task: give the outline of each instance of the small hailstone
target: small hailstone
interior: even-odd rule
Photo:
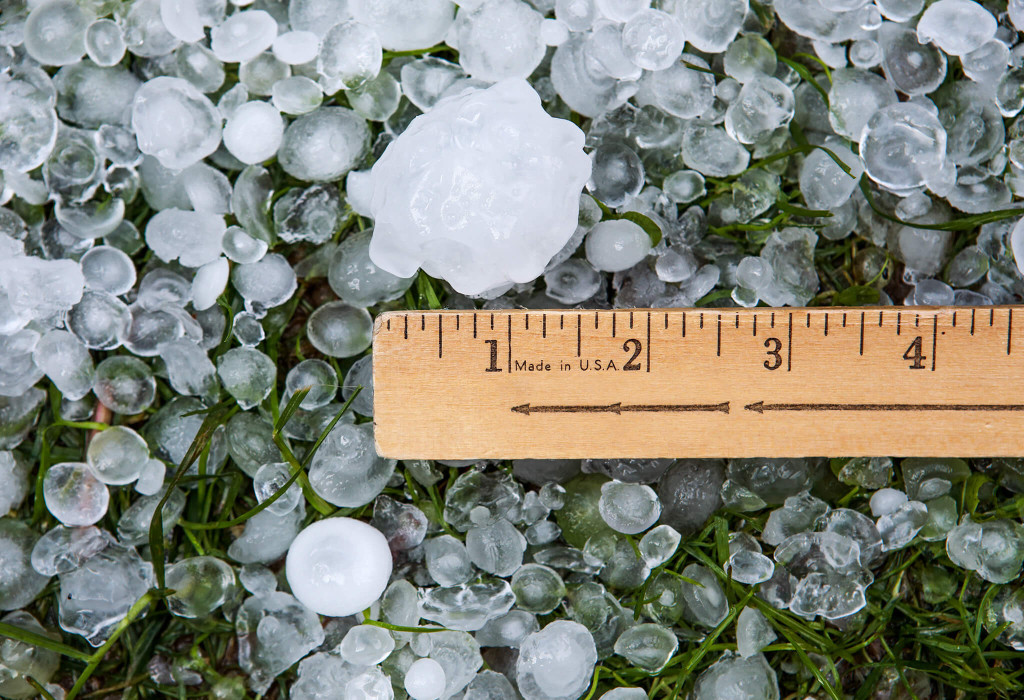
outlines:
[[[421,658],[413,662],[406,671],[404,686],[410,697],[414,700],[437,700],[444,693],[446,681],[444,669],[437,661],[429,658]]]
[[[348,662],[356,666],[368,666],[378,664],[390,655],[395,647],[395,641],[389,631],[380,627],[368,625],[357,625],[346,634],[338,648],[338,653]]]
[[[71,0],[52,0],[48,2],[33,3],[32,9],[24,23],[24,47],[29,56],[43,65],[61,66],[77,63],[86,51],[85,42],[85,32],[94,15]]]
[[[278,153],[279,164],[290,175],[298,179],[311,182],[332,181],[342,177],[362,160],[370,145],[370,133],[366,122],[353,111],[342,107],[325,106],[295,119],[285,130]]]
[[[278,24],[269,13],[261,10],[246,10],[232,15],[220,25],[211,30],[211,49],[218,59],[227,63],[238,63],[251,60],[270,47],[277,35]]]
[[[887,488],[883,488],[874,492],[870,499],[870,506],[872,514],[876,517],[887,515],[892,513],[899,509],[902,505],[908,501],[906,493],[897,489]]]
[[[301,65],[314,60],[317,56],[320,40],[314,32],[295,30],[278,35],[274,40],[272,46],[273,53],[280,61],[292,65]]]
[[[190,83],[180,78],[161,76],[144,83],[135,94],[131,110],[131,122],[136,134],[140,152],[157,157],[165,168],[181,170],[214,153],[221,141],[221,116],[210,100]]]
[[[191,286],[190,298],[194,309],[200,311],[210,308],[215,304],[217,299],[226,287],[229,276],[229,267],[227,259],[222,256],[202,266],[197,270]]]
[[[543,110],[537,93],[522,79],[507,79],[488,88],[441,100],[428,112],[415,118],[401,135],[390,144],[371,171],[373,190],[371,209],[376,222],[369,254],[375,265],[397,276],[409,278],[421,267],[430,275],[446,279],[459,293],[477,294],[512,283],[533,281],[576,230],[580,192],[590,173],[590,161],[583,151],[583,133],[570,122],[552,118]]]
[[[230,153],[243,163],[252,164],[264,161],[274,156],[281,144],[284,131],[284,121],[276,108],[266,102],[254,101],[243,104],[236,108],[226,122],[223,133],[224,145]]]
[[[144,465],[136,482],[134,487],[137,492],[143,495],[153,495],[159,492],[164,483],[166,475],[166,466],[160,459],[149,459]]]
[[[669,67],[680,58],[685,41],[683,28],[675,17],[665,12],[653,9],[645,9],[634,15],[627,21],[622,30],[622,40],[624,53],[634,64],[646,70],[655,71],[663,70]]]
[[[286,576],[293,593],[300,602],[320,614],[338,617],[355,614],[369,608],[384,592],[392,571],[392,556],[386,539],[379,531],[367,524],[351,518],[337,517],[316,522],[304,529],[290,545],[286,561]]]
[[[736,625],[737,645],[737,650],[742,657],[747,658],[759,653],[766,646],[776,639],[777,635],[765,616],[758,609],[751,607],[745,607],[738,616]]]
[[[105,484],[120,485],[131,483],[137,479],[149,458],[149,448],[144,439],[133,429],[123,426],[113,426],[97,434],[89,444],[86,454],[89,465],[96,477]]]
[[[637,224],[625,219],[621,220],[603,221],[595,225],[587,235],[585,243],[587,259],[595,269],[613,272],[626,270],[644,259],[651,250],[651,240],[647,233]]]
[[[661,513],[661,504],[655,491],[648,485],[611,481],[602,485],[598,507],[602,518],[613,530],[627,534],[638,534],[648,529],[657,521]]]
[[[946,53],[961,57],[979,48],[995,36],[997,28],[996,18],[981,5],[971,0],[939,0],[928,7],[918,21],[917,28],[918,40],[922,43],[933,42]]]
[[[568,40],[570,35],[569,30],[565,23],[555,19],[544,19],[540,26],[540,33],[542,41],[548,46],[556,46],[560,45]]]
[[[520,692],[526,700],[551,700],[559,698],[574,698],[582,696],[590,682],[597,659],[597,653],[594,638],[590,631],[581,624],[566,620],[558,620],[548,624],[543,630],[531,634],[522,644],[516,666],[516,678]]]
[[[60,522],[70,527],[79,527],[91,525],[100,520],[106,512],[109,502],[109,491],[106,485],[99,481],[87,464],[70,462],[53,465],[47,470],[43,482],[43,497],[48,511]]]

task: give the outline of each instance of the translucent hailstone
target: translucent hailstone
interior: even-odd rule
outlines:
[[[309,470],[309,479],[315,491],[328,502],[341,507],[358,507],[370,502],[383,490],[394,471],[397,461],[379,456],[375,448],[372,424],[365,423],[360,425],[339,424],[329,434],[314,457]]]
[[[355,19],[370,26],[378,35],[384,48],[389,50],[398,51],[427,48],[442,42],[451,26],[455,13],[455,5],[449,0],[423,0],[414,4],[402,0],[349,0],[349,10]]]
[[[878,75],[859,69],[845,68],[833,72],[832,88],[829,92],[829,121],[836,133],[849,139],[856,140],[861,137],[861,133],[868,120],[881,109],[897,102],[896,94],[891,85]]]
[[[620,687],[608,691],[601,695],[599,700],[643,700],[648,697],[647,693],[644,689],[636,687]]]
[[[210,50],[199,44],[186,44],[175,51],[178,77],[185,79],[203,93],[210,93],[215,91],[223,85],[226,75],[223,65]]]
[[[521,610],[538,614],[546,614],[552,612],[562,601],[566,594],[566,588],[560,575],[552,568],[534,563],[522,565],[513,575],[511,581],[512,590],[515,594],[517,608]]]
[[[558,46],[568,40],[570,35],[568,27],[562,21],[555,19],[546,19],[542,21],[540,28],[541,38],[545,45],[550,46]]]
[[[140,151],[156,157],[165,168],[183,169],[213,153],[221,142],[221,118],[211,101],[190,83],[180,78],[161,76],[147,82],[136,92],[132,106],[132,126],[135,131]]]
[[[247,598],[236,613],[235,626],[239,649],[239,665],[249,676],[249,686],[259,694],[265,693],[275,678],[324,642],[325,636],[322,624],[314,611],[291,595],[280,592],[273,592]]]
[[[315,111],[297,118],[286,128],[278,154],[279,163],[288,174],[298,179],[312,182],[337,180],[354,167],[366,153],[369,147],[370,134],[366,122],[352,111],[341,107],[321,107]]]
[[[4,575],[0,582],[0,610],[14,610],[28,605],[41,592],[48,582],[49,578],[36,572],[31,565],[31,554],[39,536],[27,524],[12,518],[0,517],[0,555],[4,563]],[[0,673],[0,682],[4,678],[4,674]]]
[[[132,319],[127,306],[114,296],[104,292],[85,291],[79,302],[68,312],[67,320],[68,328],[88,349],[111,350],[122,344],[120,338],[127,329]]]
[[[383,52],[380,39],[374,30],[366,24],[353,20],[349,20],[335,25],[322,38],[317,59],[317,71],[327,94],[332,94],[340,90],[350,90],[360,87],[377,76],[381,69]]]
[[[331,357],[350,357],[362,353],[372,343],[372,319],[365,309],[351,306],[340,301],[323,304],[311,314],[307,322],[307,335],[310,341],[318,350]]]
[[[290,369],[286,376],[286,394],[290,396],[305,388],[310,388],[309,392],[300,403],[300,407],[304,410],[310,410],[318,408],[331,402],[338,391],[337,376],[332,366],[323,360],[315,359],[309,359],[301,362]]]
[[[477,568],[497,576],[506,577],[515,572],[522,564],[526,543],[525,539],[511,523],[503,518],[499,518],[492,523],[471,527],[466,534],[466,548],[470,559]]]
[[[343,301],[355,306],[365,307],[400,298],[414,281],[413,277],[398,277],[376,266],[371,259],[369,253],[373,230],[366,230],[349,234],[340,244],[331,260],[328,272],[328,280],[332,288]]]
[[[752,607],[745,607],[738,616],[736,625],[737,645],[737,651],[743,658],[748,658],[757,654],[777,638],[776,632],[762,612]]]
[[[250,60],[270,47],[277,35],[278,24],[270,14],[261,10],[245,10],[232,15],[220,25],[212,29],[210,47],[218,59],[226,63],[239,63]]]
[[[453,44],[459,52],[459,63],[471,77],[488,82],[495,82],[509,78],[527,78],[543,59],[546,47],[541,36],[542,15],[527,4],[513,0],[488,0],[470,11],[461,11],[457,17],[450,36]],[[500,33],[495,33],[496,26],[502,28]]]
[[[368,608],[380,598],[388,584],[392,569],[392,556],[385,537],[370,525],[350,518],[338,517],[316,522],[304,529],[290,545],[286,562],[286,575],[293,593],[306,606],[317,613],[336,617],[355,614]]]
[[[722,622],[728,614],[728,602],[722,589],[717,579],[711,571],[698,564],[690,564],[681,572],[690,581],[684,581],[682,589],[683,596],[687,602],[688,614],[694,621],[706,627],[713,628]],[[698,585],[688,582],[695,581]]]
[[[817,149],[808,154],[801,166],[799,177],[800,189],[809,208],[823,210],[837,208],[849,200],[856,188],[864,169],[863,161],[838,139],[826,139],[825,146],[849,168],[850,174],[843,170],[827,152]]]
[[[550,118],[541,107],[538,96],[524,80],[506,80],[491,87],[442,101],[429,112],[416,118],[376,163],[372,169],[374,233],[369,252],[376,265],[400,277],[411,277],[420,266],[431,275],[445,279],[462,293],[477,294],[513,281],[527,281],[536,278],[576,229],[579,192],[590,171],[589,160],[582,151],[583,134],[567,121]],[[474,187],[463,187],[459,173],[474,172]],[[494,230],[497,221],[513,221],[513,229]],[[497,136],[511,130],[522,135],[517,141]],[[446,215],[451,209],[468,214],[455,220]],[[466,120],[472,114],[474,124],[484,125],[482,134]],[[526,166],[539,158],[544,167]],[[503,212],[515,211],[517,216],[509,220]]]
[[[98,19],[88,25],[84,38],[85,50],[90,60],[100,66],[113,66],[118,64],[124,56],[126,45],[121,27],[112,19]]]
[[[612,78],[622,81],[628,81],[629,88],[621,86],[616,100],[616,104],[636,90],[634,83],[642,74],[642,70],[632,58],[642,47],[635,45],[628,51],[624,39],[624,27],[603,22],[587,35],[583,44],[581,57],[584,64],[589,67],[594,75],[605,79]],[[642,37],[638,35],[633,37],[634,43],[642,42]]]
[[[0,449],[0,513],[6,513],[18,507],[28,494],[28,464],[13,452]]]
[[[145,233],[146,242],[156,255],[166,262],[177,260],[187,267],[199,267],[215,260],[222,251],[222,239],[226,229],[223,216],[207,212],[189,211],[173,208],[161,210],[148,220]]]
[[[567,620],[558,620],[547,625],[541,631],[531,634],[522,644],[516,666],[516,680],[520,692],[526,700],[549,700],[582,696],[589,684],[598,657],[593,635],[581,624]]]
[[[455,586],[468,582],[472,575],[472,566],[465,547],[462,542],[449,535],[443,535],[426,540],[423,544],[427,569],[431,577],[440,585],[446,587]]]
[[[681,154],[687,165],[705,176],[714,177],[725,177],[742,173],[746,168],[750,158],[750,152],[727,134],[724,129],[696,120],[684,125]]]
[[[945,54],[932,44],[919,42],[916,32],[906,27],[892,22],[883,23],[878,33],[878,40],[883,53],[882,66],[886,76],[896,89],[911,96],[928,94],[938,88],[944,80],[947,70],[947,59]]]
[[[445,690],[446,678],[443,667],[436,661],[429,658],[420,658],[413,662],[406,671],[403,683],[405,690],[413,700],[436,700],[441,697]]]
[[[946,551],[953,563],[965,569],[976,571],[981,578],[992,583],[1006,583],[1015,579],[1019,574],[1024,556],[1024,538],[1020,524],[1008,519],[1001,519],[978,523],[966,514],[959,524],[951,530],[946,541]]]
[[[620,207],[639,193],[644,183],[644,166],[637,153],[624,144],[615,141],[601,144],[591,152],[591,175],[587,185],[588,191],[598,200],[610,207]]]
[[[239,68],[239,83],[244,86],[251,95],[267,96],[271,95],[274,84],[291,76],[291,67],[278,59],[270,52],[263,52],[254,58],[241,64]]]
[[[279,237],[289,243],[302,240],[317,244],[323,244],[334,235],[341,220],[343,211],[341,199],[337,187],[332,184],[318,184],[304,189],[294,188],[287,191],[276,202],[273,209],[273,216],[276,230]]]
[[[97,365],[93,390],[100,402],[112,411],[124,415],[133,415],[139,413],[151,405],[155,397],[156,385],[152,372],[146,364],[137,358],[129,356],[108,356]]]
[[[1005,143],[1005,128],[1001,114],[992,100],[988,89],[971,81],[961,81],[948,84],[934,93],[934,102],[939,111],[939,119],[947,133],[947,157],[958,166],[975,165],[989,160]]]
[[[946,132],[936,115],[922,106],[907,101],[882,108],[872,115],[863,130],[860,140],[860,152],[865,171],[871,179],[886,187],[896,190],[907,190],[925,185],[943,166],[946,154]]]
[[[693,0],[688,2],[676,3],[675,14],[681,24],[685,28],[687,41],[701,51],[708,53],[720,53],[726,50],[739,31],[749,8],[748,0]]]
[[[86,53],[85,33],[88,26],[94,18],[88,11],[72,0],[50,0],[35,5],[27,18],[24,28],[24,46],[27,53],[35,60],[44,65],[62,66],[75,63]]]
[[[0,83],[0,120],[5,125],[0,137],[0,168],[16,172],[27,172],[40,166],[50,154],[56,142],[58,122],[51,95],[43,88],[25,80],[16,79]]]
[[[190,297],[193,307],[197,311],[202,311],[213,307],[220,295],[226,287],[229,276],[229,266],[226,257],[218,257],[217,259],[204,265],[197,270],[192,282]]]
[[[651,241],[649,236],[639,225],[624,219],[598,222],[587,235],[585,243],[587,259],[593,267],[599,270],[615,272],[628,269],[645,258],[651,250]]]
[[[705,113],[712,107],[715,97],[715,83],[714,76],[697,68],[709,69],[707,62],[696,56],[684,54],[680,60],[663,70],[646,74],[641,82],[640,89],[637,95],[637,102],[642,105],[651,104],[674,116],[684,119],[693,119]]]
[[[230,558],[244,564],[260,563],[269,564],[283,556],[301,528],[305,514],[304,501],[300,500],[299,506],[287,514],[281,515],[265,510],[258,513],[247,521],[243,533],[229,547],[227,553]]]
[[[297,279],[294,271],[286,259],[278,253],[269,253],[252,263],[235,265],[231,273],[231,281],[233,286],[249,305],[258,305],[266,310],[287,302],[297,288]]]
[[[655,71],[664,70],[678,60],[685,43],[683,28],[675,17],[659,10],[645,9],[635,14],[627,21],[622,30],[623,51],[634,64],[645,70]]]
[[[599,273],[587,262],[578,258],[571,258],[543,273],[546,287],[545,292],[547,296],[563,304],[572,305],[579,304],[594,296],[600,288],[602,279]]]
[[[224,255],[233,262],[247,264],[258,262],[266,253],[268,249],[267,243],[248,234],[245,230],[238,226],[230,226],[226,230],[221,242]]]
[[[356,360],[349,369],[341,389],[343,401],[348,401],[353,395],[358,387],[362,389],[352,402],[352,411],[367,416],[373,416],[373,374],[372,355],[367,355]]]
[[[748,34],[738,38],[729,45],[725,52],[723,59],[723,66],[726,74],[741,83],[745,83],[758,76],[773,76],[777,65],[777,57],[774,49],[766,39],[758,34]]]
[[[35,687],[27,680],[30,678],[47,689],[53,696],[56,692],[49,682],[60,666],[60,658],[59,653],[8,637],[0,648],[0,691],[3,697],[18,699],[34,697],[38,694]],[[43,627],[30,613],[23,611],[15,611],[3,616],[0,621],[8,625],[60,642],[60,635]]]
[[[143,495],[151,496],[159,492],[163,486],[166,476],[166,466],[161,460],[155,459],[149,459],[144,466],[134,487],[137,492]]]
[[[795,112],[795,104],[792,91],[788,86],[776,78],[764,76],[757,76],[744,84],[736,99],[730,103],[725,116],[725,127],[730,136],[742,143],[752,144],[762,135],[788,124]]]
[[[224,147],[242,163],[253,164],[264,161],[274,156],[282,142],[284,130],[284,121],[276,108],[266,102],[252,101],[241,105],[234,110],[225,124],[223,132]]]
[[[252,348],[239,347],[229,350],[217,358],[217,373],[225,390],[235,398],[241,408],[245,410],[255,407],[265,399],[273,388],[276,377],[276,365],[266,354]]]
[[[134,286],[136,279],[136,270],[130,257],[116,248],[105,245],[92,247],[81,259],[80,263],[86,287],[93,290],[103,291],[116,296],[126,293]]]
[[[400,83],[389,73],[385,71],[355,90],[350,90],[347,96],[351,106],[359,115],[371,121],[382,122],[390,118],[398,109],[402,96]]]
[[[319,84],[306,76],[293,76],[276,82],[271,88],[271,98],[275,107],[283,113],[291,115],[300,115],[312,112],[320,106],[323,100],[323,91]]]
[[[130,428],[122,426],[113,426],[96,434],[89,444],[87,451],[87,460],[95,475],[104,483],[114,485],[123,485],[136,480],[149,459],[149,449],[145,440]]]
[[[971,0],[940,0],[928,6],[918,21],[917,28],[918,39],[922,43],[933,42],[946,53],[961,57],[979,48],[988,41],[994,38],[997,28],[996,18],[981,5]]]
[[[300,65],[308,63],[316,59],[319,47],[320,37],[315,32],[294,30],[278,35],[274,40],[272,47],[273,54],[281,61],[290,65]]]
[[[776,673],[761,653],[747,658],[735,655],[731,652],[724,652],[721,658],[698,677],[692,693],[693,700],[718,700],[734,689],[741,689],[742,697],[761,700],[773,700],[780,697]]]
[[[95,371],[92,358],[84,344],[71,333],[61,330],[52,330],[45,333],[39,340],[32,352],[32,358],[37,368],[45,373],[68,401],[82,399],[91,391],[95,378]]]
[[[263,465],[258,469],[253,477],[253,487],[258,502],[262,503],[282,489],[291,478],[293,472],[288,464],[280,462],[272,462]],[[283,515],[294,510],[302,498],[301,488],[293,485],[266,508],[277,515]]]
[[[675,634],[665,627],[652,623],[641,623],[626,630],[616,641],[614,647],[615,653],[623,657],[633,665],[653,674],[657,673],[667,664],[678,648],[678,640]]]
[[[167,598],[168,609],[176,616],[193,619],[206,618],[233,596],[236,590],[234,571],[226,562],[211,556],[199,556],[186,559],[169,566],[166,570],[166,587],[176,591]]]
[[[621,482],[612,480],[602,485],[600,499],[598,505],[602,518],[613,530],[627,534],[638,534],[648,529],[657,521],[661,513],[661,505],[655,492],[648,485]]]
[[[107,486],[98,479],[87,464],[67,462],[51,466],[46,472],[43,482],[43,497],[48,511],[63,524],[70,527],[81,527],[91,525],[99,521],[106,513],[109,501],[109,492]]]
[[[379,663],[388,657],[395,647],[395,641],[389,631],[380,627],[365,625],[357,625],[348,631],[338,648],[338,652],[347,662],[357,666],[371,666]]]

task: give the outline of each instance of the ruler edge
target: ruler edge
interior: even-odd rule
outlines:
[[[533,313],[547,313],[565,315],[589,313],[682,313],[686,312],[755,314],[759,311],[809,314],[871,312],[891,312],[898,313],[902,310],[929,313],[950,312],[971,309],[1024,309],[1024,304],[991,304],[993,305],[949,306],[926,305],[916,306],[876,305],[872,306],[764,307],[632,307],[601,309],[569,308],[522,308],[486,310],[474,309],[437,309],[391,310],[379,313],[374,319],[371,343],[372,352],[376,353],[378,337],[389,319],[406,317],[412,314],[431,316],[449,316],[462,314],[491,313],[518,317]],[[376,414],[377,390],[374,391],[374,445],[378,455],[387,459],[406,461],[419,459],[480,461],[486,459],[497,460],[534,459],[660,459],[811,458],[831,458],[836,456],[802,453],[764,453],[736,455],[729,457],[714,456],[700,457],[690,455],[666,454],[657,456],[616,453],[589,454],[585,457],[556,457],[538,456],[527,453],[509,456],[485,455],[469,458],[441,453],[401,456],[397,452],[387,455],[381,447],[378,437]],[[1024,453],[1020,454],[983,453],[965,452],[961,451],[956,454],[909,452],[890,452],[870,457],[975,458],[1024,457]],[[378,367],[373,363],[373,381],[376,389]]]

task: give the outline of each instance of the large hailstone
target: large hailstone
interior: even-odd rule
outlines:
[[[543,111],[538,95],[524,79],[505,79],[486,89],[464,93],[440,101],[430,111],[415,118],[374,165],[369,179],[373,191],[369,209],[376,223],[368,254],[377,266],[399,277],[411,277],[420,266],[431,275],[447,280],[460,294],[478,294],[515,283],[529,282],[541,274],[549,260],[564,246],[576,229],[580,194],[590,174],[591,162],[583,151],[584,133],[569,121],[553,118]]]

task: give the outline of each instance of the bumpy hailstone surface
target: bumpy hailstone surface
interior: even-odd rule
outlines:
[[[338,617],[358,613],[368,608],[378,600],[386,587],[391,574],[392,562],[387,540],[377,529],[359,520],[339,517],[317,522],[300,532],[291,544],[286,561],[286,574],[293,593],[300,602],[320,614]]]
[[[535,91],[522,79],[508,79],[492,86],[441,101],[427,114],[416,118],[373,166],[371,211],[376,223],[369,254],[376,265],[400,277],[411,277],[418,267],[449,282],[458,292],[476,294],[536,278],[576,229],[580,190],[590,175],[590,161],[583,152],[583,134],[573,123],[547,116]]]

